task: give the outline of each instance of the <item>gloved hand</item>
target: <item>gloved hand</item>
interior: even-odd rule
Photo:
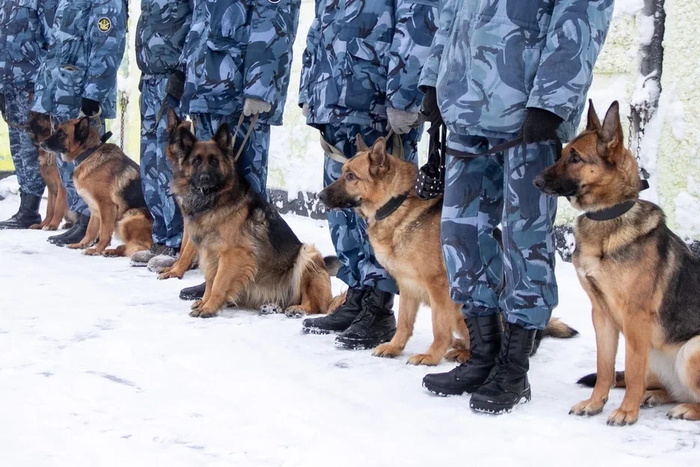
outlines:
[[[97,115],[100,111],[100,106],[98,102],[87,98],[82,98],[81,106],[81,110],[84,115],[89,117]]]
[[[302,113],[304,117],[308,117],[309,113],[309,105],[306,103],[304,103],[302,107]]]
[[[0,113],[4,116],[6,112],[6,105],[5,98],[4,94],[0,94]]]
[[[245,116],[257,115],[271,111],[271,104],[257,99],[250,98],[246,98],[244,102],[244,107],[243,112]]]
[[[165,85],[165,93],[173,97],[176,101],[180,102],[185,91],[185,74],[179,70],[174,70],[168,77],[168,81]]]
[[[420,116],[419,113],[415,113],[388,107],[387,109],[387,116],[390,128],[397,134],[404,134],[410,132],[412,128],[418,121]]]
[[[549,111],[540,108],[528,107],[527,109],[525,121],[521,129],[520,134],[526,144],[557,140],[558,137],[556,131],[564,119]]]
[[[432,87],[426,87],[422,104],[422,112],[423,114],[429,122],[433,123],[437,122],[441,118],[440,111],[438,105],[436,93],[436,88]]]

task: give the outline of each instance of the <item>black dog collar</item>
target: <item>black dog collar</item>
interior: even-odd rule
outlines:
[[[590,212],[585,213],[585,216],[589,219],[597,221],[602,221],[611,220],[619,217],[623,215],[633,208],[637,201],[635,200],[631,200],[613,206],[609,208],[598,211]]]
[[[408,197],[408,192],[403,194],[392,198],[376,212],[375,217],[376,220],[382,220],[388,217],[396,211],[403,203]]]
[[[78,166],[88,158],[108,141],[112,136],[112,132],[106,132],[101,138],[101,144],[93,148],[87,150],[82,153],[74,160],[75,166]]]

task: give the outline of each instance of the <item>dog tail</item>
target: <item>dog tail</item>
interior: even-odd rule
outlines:
[[[545,329],[543,337],[551,337],[555,338],[566,339],[571,338],[579,334],[579,332],[562,321],[557,318],[552,318]]]
[[[330,276],[336,276],[339,270],[343,266],[337,256],[325,256],[324,259],[324,264],[326,270]]]
[[[593,373],[585,376],[581,378],[576,383],[588,387],[594,387],[597,381],[597,373]],[[625,382],[625,376],[624,371],[617,371],[615,374],[615,388],[622,388],[626,387]]]

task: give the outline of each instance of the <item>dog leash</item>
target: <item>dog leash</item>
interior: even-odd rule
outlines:
[[[234,164],[239,159],[252,132],[259,118],[259,114],[255,114],[251,119],[250,125],[245,135],[237,152],[234,157]],[[234,133],[232,139],[232,147],[236,148],[235,145],[239,131],[244,121],[245,117],[243,113],[241,113]]]
[[[102,142],[97,146],[87,150],[82,153],[77,157],[74,160],[75,167],[79,166],[83,162],[93,154],[107,142],[112,136],[112,132],[110,131],[101,136],[100,141]]]

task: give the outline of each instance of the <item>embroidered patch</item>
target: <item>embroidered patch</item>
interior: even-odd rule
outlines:
[[[98,28],[101,32],[105,33],[110,31],[112,27],[110,19],[106,17],[103,17],[98,20],[97,24]]]

